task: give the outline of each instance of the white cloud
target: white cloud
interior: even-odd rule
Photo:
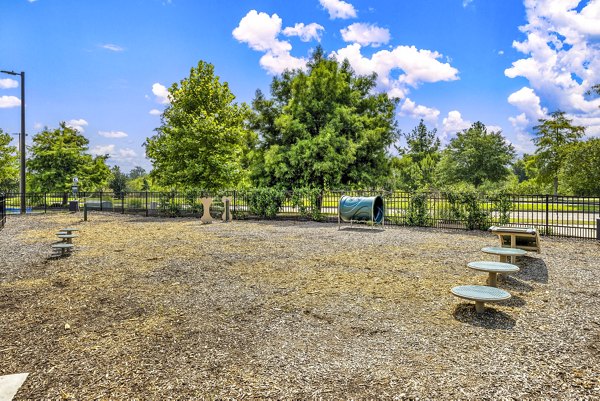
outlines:
[[[530,121],[537,121],[537,119],[544,118],[547,113],[547,109],[541,107],[541,101],[532,88],[524,87],[519,90],[511,94],[507,99],[510,104],[516,107],[526,115]]]
[[[115,146],[114,144],[110,144],[108,145],[99,145],[95,146],[90,149],[90,153],[95,156],[106,155],[110,155],[114,154]]]
[[[373,47],[377,47],[387,43],[390,41],[390,34],[388,29],[382,28],[373,24],[355,23],[341,30],[342,37],[345,42],[357,43],[364,46],[372,45]]]
[[[248,43],[251,49],[259,51],[269,51],[275,53],[282,53],[289,52],[292,48],[291,44],[286,41],[281,41],[276,38],[281,30],[282,20],[276,13],[271,16],[263,12],[258,13],[256,10],[251,10],[240,21],[239,25],[233,30],[232,34],[238,41]]]
[[[402,105],[400,109],[400,114],[404,116],[409,116],[418,119],[422,119],[426,121],[436,121],[440,113],[440,111],[434,108],[430,108],[422,105],[418,105],[414,102],[411,99],[407,98]]]
[[[504,51],[503,50],[499,50],[497,54],[501,56],[502,55],[504,55]]]
[[[443,63],[438,60],[443,55],[434,51],[419,49],[413,46],[398,46],[392,50],[382,50],[373,54],[371,58],[364,57],[361,53],[361,45],[354,43],[331,54],[339,60],[347,59],[358,74],[370,74],[375,71],[378,75],[377,79],[380,89],[387,90],[390,96],[403,97],[408,93],[408,86],[417,88],[421,83],[457,80],[458,71],[448,63]],[[403,73],[396,78],[392,76],[392,70],[402,70]]]
[[[343,19],[356,18],[357,14],[355,9],[353,5],[344,1],[340,0],[319,0],[320,3],[325,10],[329,13],[330,19],[337,19],[335,18]]]
[[[287,36],[297,36],[304,42],[308,42],[314,39],[320,42],[321,38],[322,31],[324,30],[324,27],[316,23],[311,23],[307,25],[303,23],[296,23],[294,27],[287,27],[283,30],[283,34]]]
[[[514,117],[509,117],[508,119],[511,124],[515,129],[517,131],[522,132],[528,126],[530,122],[525,113],[522,113]]]
[[[475,0],[463,0],[462,5],[465,8],[471,3]]]
[[[238,26],[233,30],[232,34],[237,40],[248,44],[251,49],[266,53],[260,58],[260,65],[271,74],[279,74],[287,69],[302,68],[306,65],[306,59],[302,58],[296,58],[290,54],[292,47],[290,43],[286,41],[281,41],[277,38],[281,30],[282,20],[276,13],[271,16],[262,12],[259,13],[255,10],[251,10],[247,15],[243,17]]]
[[[122,47],[118,45],[112,44],[104,44],[100,46],[107,50],[109,50],[115,52],[123,52],[125,49]]]
[[[585,3],[578,0],[525,0],[527,24],[519,28],[527,37],[522,41],[513,41],[513,47],[526,56],[514,62],[511,67],[505,70],[505,75],[510,78],[523,77],[529,81],[529,86],[540,100],[540,109],[542,104],[551,110],[563,110],[572,118],[586,119],[591,125],[587,126],[590,133],[597,130],[595,117],[600,117],[600,99],[587,97],[585,93],[593,85],[600,82],[600,47],[597,40],[600,35],[600,0],[591,0]],[[531,105],[529,114],[525,109],[526,105],[520,104],[520,110],[526,113],[530,124],[537,123],[532,114],[539,114],[535,105]],[[584,6],[579,8],[581,2]]]
[[[117,161],[126,162],[131,161],[137,157],[137,153],[133,149],[127,148],[118,148],[118,150],[114,144],[110,144],[106,145],[97,145],[90,149],[90,153],[95,156],[107,155],[113,160]]]
[[[34,125],[34,129],[36,130],[40,130],[45,126],[42,123],[38,122],[37,121]]]
[[[14,96],[0,96],[0,108],[7,108],[18,107],[22,104],[21,103],[20,99]]]
[[[443,128],[444,133],[448,134],[453,133],[467,129],[473,124],[469,121],[463,120],[461,113],[457,110],[453,110],[448,113],[447,117],[442,120]]]
[[[163,104],[169,104],[170,102],[170,95],[167,88],[163,85],[159,83],[154,83],[152,86],[152,91],[153,93],[156,97],[157,102]]]
[[[128,136],[128,134],[122,131],[99,131],[98,134],[99,136],[107,138],[124,138]]]
[[[163,113],[159,110],[157,109],[153,109],[149,111],[149,114],[155,116],[159,116]]]
[[[137,153],[133,150],[129,148],[121,148],[123,149],[119,149],[118,154],[117,160],[131,159],[136,157]]]
[[[19,86],[18,81],[8,78],[4,79],[0,79],[0,89],[7,89],[16,88]]]
[[[66,122],[67,126],[72,128],[75,129],[81,133],[85,133],[85,127],[89,125],[87,121],[84,119],[74,119]]]

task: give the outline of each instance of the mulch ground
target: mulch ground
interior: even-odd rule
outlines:
[[[359,228],[338,230],[335,224],[305,222],[239,221],[202,225],[198,219],[162,219],[93,212],[85,223],[80,213],[9,217],[0,239],[0,374],[31,372],[16,399],[211,399],[215,398],[324,399],[497,399],[501,398],[600,399],[600,242],[542,237],[542,252],[518,259],[521,272],[499,279],[499,286],[512,293],[512,299],[488,306],[484,314],[477,315],[473,304],[452,296],[448,290],[455,285],[485,284],[486,274],[466,268],[468,261],[496,259],[479,251],[481,247],[498,243],[490,233],[395,227],[384,231]],[[68,258],[50,259],[56,231],[68,225],[81,229],[74,254]]]

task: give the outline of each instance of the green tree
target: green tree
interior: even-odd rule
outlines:
[[[565,156],[565,152],[569,144],[577,142],[585,134],[585,127],[572,125],[572,121],[565,116],[565,112],[560,111],[556,111],[551,114],[549,119],[539,119],[539,124],[534,127],[534,131],[535,137],[533,141],[537,148],[535,153],[538,170],[538,180],[543,183],[547,183],[552,182],[555,197],[558,195],[559,177],[559,173],[564,164]]]
[[[136,166],[129,172],[128,177],[130,180],[134,180],[147,175],[146,170],[140,166]]]
[[[466,182],[478,187],[485,182],[497,183],[506,179],[512,173],[509,167],[515,153],[513,146],[507,143],[500,132],[489,132],[483,123],[476,121],[470,128],[458,133],[456,137],[452,139],[444,152],[437,169],[438,178],[443,185],[452,184],[462,182]]]
[[[324,57],[323,49],[317,48],[307,66],[307,71],[298,70],[288,71],[273,79],[271,86],[272,99],[267,99],[259,90],[252,104],[254,112],[250,125],[260,134],[259,146],[253,157],[253,181],[260,186],[276,186],[287,189],[303,187],[310,188],[332,188],[351,185],[369,187],[381,185],[389,177],[390,163],[387,150],[394,142],[398,135],[394,115],[397,99],[391,99],[385,94],[374,94],[376,75],[356,76],[347,60],[341,63]]]
[[[421,119],[419,123],[411,132],[402,134],[406,140],[406,148],[396,148],[401,156],[392,160],[392,169],[396,178],[396,187],[407,190],[413,191],[420,188],[424,189],[433,184],[434,180],[436,166],[440,159],[441,155],[439,150],[441,145],[439,139],[436,134],[436,128],[430,131]]]
[[[246,155],[253,146],[254,134],[246,128],[245,123],[248,117],[249,110],[245,104],[239,105],[233,102],[235,98],[226,82],[220,82],[220,78],[214,75],[214,65],[200,61],[196,67],[191,69],[189,77],[182,80],[179,84],[175,83],[169,89],[171,103],[164,111],[162,117],[162,125],[156,129],[156,134],[145,141],[146,154],[154,166],[151,174],[160,184],[168,187],[179,186],[186,188],[195,187],[212,190],[238,186],[244,182],[247,165],[245,165]]]
[[[93,157],[87,153],[89,141],[76,130],[61,122],[59,128],[52,130],[47,128],[33,137],[33,144],[30,148],[31,155],[27,163],[32,179],[32,186],[40,191],[49,192],[53,191],[70,192],[73,178],[79,177],[79,190],[95,190],[105,186],[110,175],[110,171],[106,163],[107,155]]]
[[[0,192],[7,192],[16,190],[18,186],[17,185],[19,178],[19,169],[17,149],[15,146],[10,146],[11,138],[9,134],[0,129]]]
[[[564,154],[564,166],[560,174],[561,179],[574,195],[581,196],[600,196],[600,139],[594,138],[586,141],[573,143],[566,148]]]
[[[121,172],[119,166],[115,166],[111,168],[111,174],[112,176],[110,180],[108,185],[110,189],[114,192],[115,196],[121,199],[124,197],[127,191],[127,175]]]

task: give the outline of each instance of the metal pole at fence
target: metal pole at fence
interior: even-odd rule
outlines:
[[[600,240],[600,218],[598,218],[597,221],[597,230],[596,237],[599,242]]]
[[[546,222],[545,227],[545,235],[548,235],[549,233],[549,195],[546,195],[545,203],[546,209],[545,218]]]
[[[148,191],[146,191],[145,194],[146,213],[145,213],[147,218],[149,216],[148,203]]]

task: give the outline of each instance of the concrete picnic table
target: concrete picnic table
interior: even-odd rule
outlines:
[[[504,273],[515,272],[519,271],[519,267],[515,265],[507,263],[488,261],[477,261],[475,262],[471,262],[467,264],[469,268],[480,271],[488,272],[489,274],[487,281],[488,286],[497,287],[497,273]]]
[[[482,252],[490,254],[498,255],[501,261],[499,262],[508,263],[508,257],[512,258],[511,259],[511,263],[515,263],[516,256],[522,256],[528,253],[524,250],[516,248],[492,247],[485,247],[481,249]]]

